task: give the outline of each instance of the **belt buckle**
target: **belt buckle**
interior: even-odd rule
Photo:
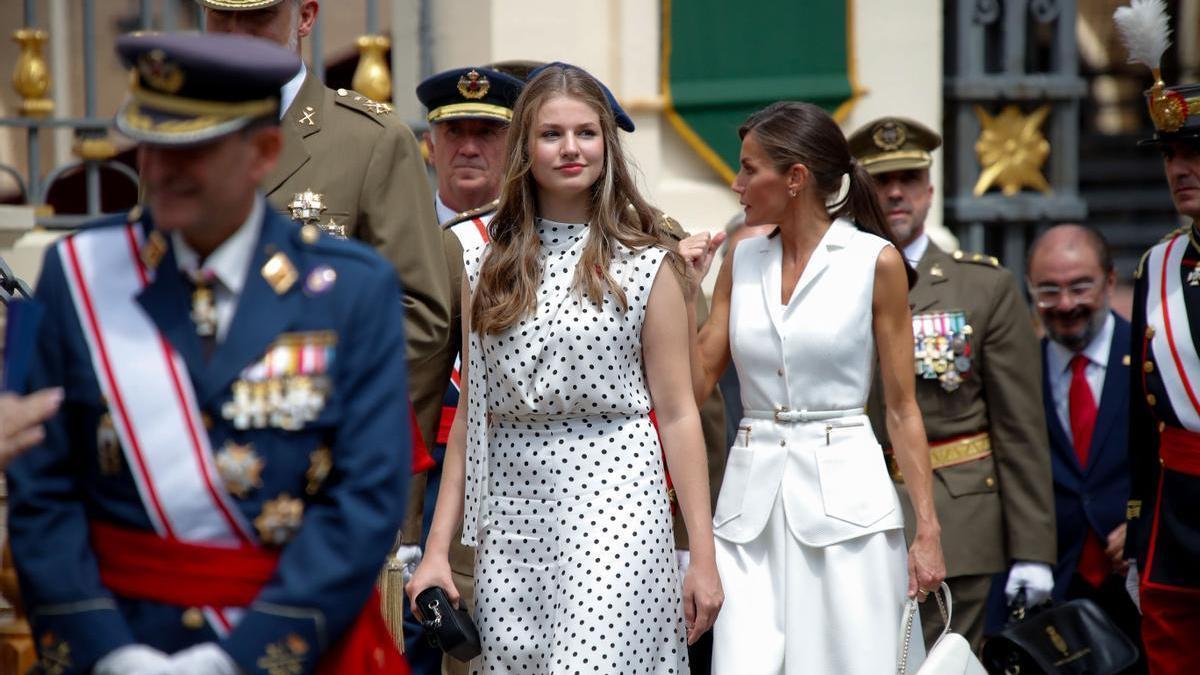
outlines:
[[[774,421],[777,423],[784,423],[784,421],[781,417],[781,415],[790,412],[788,407],[778,406],[775,410],[773,414]]]

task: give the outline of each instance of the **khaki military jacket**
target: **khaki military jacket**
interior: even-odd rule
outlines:
[[[451,294],[430,185],[417,141],[410,130],[386,105],[375,103],[352,91],[327,89],[310,71],[282,121],[284,144],[278,165],[262,184],[272,206],[290,217],[288,206],[295,194],[308,190],[322,194],[325,209],[320,223],[340,229],[348,236],[371,245],[394,265],[402,284],[409,387],[425,442],[431,444],[449,374],[432,363],[445,348],[449,330]]]
[[[1011,273],[1000,267],[994,258],[961,253],[947,254],[931,242],[918,266],[919,280],[909,293],[913,314],[963,311],[972,330],[969,345],[971,364],[956,390],[947,391],[939,380],[917,377],[916,396],[930,443],[986,432],[990,435],[992,456],[934,470],[933,493],[940,523],[948,577],[1002,572],[1014,560],[1054,563],[1056,555],[1053,486],[1042,396],[1040,351],[1028,308]],[[877,435],[887,447],[883,399],[878,376],[867,408]],[[898,484],[910,542],[916,521],[902,482]]]
[[[726,445],[725,426],[725,408],[723,396],[719,388],[714,386],[712,393],[700,408],[701,423],[705,444],[707,458],[710,496],[710,508],[714,509],[724,475],[724,471],[728,449]],[[690,234],[677,222],[665,214],[661,220],[669,244],[673,246]],[[676,507],[673,517],[673,528],[677,549],[690,549],[687,531],[680,512]],[[701,292],[696,301],[697,324],[701,326],[708,316],[708,303]]]

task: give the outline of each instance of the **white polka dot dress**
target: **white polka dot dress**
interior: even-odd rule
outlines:
[[[648,295],[666,251],[657,247],[636,252],[620,247],[609,269],[625,290],[629,308],[622,310],[611,293],[599,309],[570,288],[588,230],[586,224],[565,224],[542,220],[538,224],[544,266],[536,313],[500,335],[472,336],[473,351],[469,374],[472,420],[468,453],[467,515],[464,541],[477,543],[475,613],[484,653],[472,663],[472,672],[482,675],[595,673],[684,674],[688,673],[679,578],[673,560],[670,517],[660,445],[648,415],[651,405],[642,362],[641,331]],[[468,279],[475,284],[483,248],[468,252]]]

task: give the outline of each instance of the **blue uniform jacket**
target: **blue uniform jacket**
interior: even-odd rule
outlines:
[[[1150,269],[1146,254],[1136,276],[1132,317],[1133,342],[1131,356],[1134,373],[1130,380],[1129,460],[1131,471],[1131,489],[1127,512],[1126,558],[1136,559],[1143,587],[1200,597],[1200,477],[1181,471],[1165,469],[1160,460],[1161,431],[1166,427],[1183,428],[1161,377],[1159,359],[1171,357],[1148,348],[1152,332],[1165,330],[1164,325],[1147,325],[1149,275],[1159,271]],[[1200,244],[1196,244],[1197,230],[1194,223],[1190,228],[1173,233],[1153,248],[1166,247],[1176,236],[1184,238],[1176,243],[1187,248],[1178,268],[1166,272],[1180,275],[1180,292],[1188,315],[1172,314],[1175,331],[1189,330],[1194,344],[1200,344],[1200,287],[1186,280],[1200,264]],[[1197,378],[1194,364],[1185,363],[1190,378]]]
[[[365,245],[323,236],[307,244],[297,226],[268,208],[236,312],[226,336],[206,363],[190,316],[190,293],[169,246],[152,280],[136,300],[187,364],[215,453],[229,441],[251,445],[263,462],[261,484],[233,501],[251,524],[267,504],[285,494],[304,499],[303,517],[291,538],[279,549],[281,556],[274,575],[231,633],[222,640],[188,608],[117,597],[102,584],[89,541],[89,521],[154,532],[126,462],[98,456],[98,430],[105,407],[56,248],[48,251],[36,294],[46,309],[29,387],[65,386],[66,398],[60,411],[47,425],[46,441],[13,463],[8,471],[10,536],[24,601],[45,670],[58,673],[88,672],[98,658],[124,645],[140,642],[169,653],[201,642],[217,641],[247,673],[267,672],[272,666],[307,674],[362,610],[401,524],[409,476],[410,456],[401,292],[391,266]],[[321,414],[296,431],[268,428],[238,430],[222,417],[222,406],[231,399],[231,386],[245,367],[261,359],[279,335],[320,331],[336,333],[335,353],[328,366],[331,389]],[[299,275],[284,292],[276,292],[260,270],[275,253],[284,253]],[[333,465],[324,478],[314,477],[312,452],[327,446]],[[306,284],[314,268],[328,281],[328,266],[337,274],[333,285]],[[121,226],[122,218],[101,221],[93,227]],[[142,224],[148,232],[154,227],[147,215]]]
[[[1058,561],[1054,569],[1056,600],[1063,600],[1071,577],[1077,566],[1088,528],[1097,532],[1102,545],[1107,545],[1106,536],[1125,520],[1125,507],[1130,489],[1128,453],[1130,350],[1130,323],[1114,313],[1115,324],[1095,428],[1093,432],[1087,468],[1081,468],[1073,446],[1062,426],[1053,401],[1048,372],[1042,373],[1045,411],[1050,440],[1058,541]],[[1045,364],[1046,343],[1043,339],[1042,356]]]

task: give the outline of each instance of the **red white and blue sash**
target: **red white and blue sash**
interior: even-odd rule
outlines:
[[[1196,377],[1200,372],[1200,356],[1193,341],[1180,271],[1183,256],[1188,246],[1187,234],[1181,234],[1152,249],[1147,263],[1148,287],[1146,311],[1147,325],[1155,329],[1149,343],[1172,409],[1185,429],[1200,433],[1200,380]]]
[[[457,409],[458,399],[461,389],[460,381],[461,361],[461,353],[455,355],[455,359],[450,378],[450,389],[444,401],[444,406],[440,417],[437,438],[437,443],[444,445],[448,442],[449,432]],[[487,226],[493,214],[489,214],[458,223],[450,228],[459,240],[464,251],[468,251],[486,244],[489,240]],[[459,293],[461,289],[451,289],[455,293]]]
[[[151,274],[141,263],[142,228],[130,225],[85,231],[68,237],[56,244],[100,388],[109,405],[117,434],[146,512],[158,535],[168,540],[234,548],[258,546],[251,529],[229,495],[216,469],[213,454],[186,365],[135,300]],[[218,634],[225,634],[240,618],[241,610],[207,608],[206,613]]]

